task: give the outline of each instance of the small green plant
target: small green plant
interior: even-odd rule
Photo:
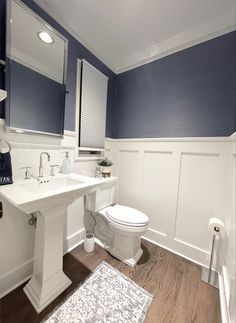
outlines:
[[[107,159],[109,158],[104,157],[106,158],[100,158],[97,162],[98,165],[101,166],[105,167],[109,167],[113,165],[113,162],[109,160]]]

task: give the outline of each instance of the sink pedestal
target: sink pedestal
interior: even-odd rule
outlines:
[[[34,261],[32,278],[24,288],[24,291],[37,312],[38,314],[73,282],[65,275],[62,269],[63,267],[63,219],[66,213],[68,205],[74,201],[71,201],[65,205],[65,201],[62,205],[57,200],[57,205],[47,209],[43,209],[39,212],[36,212],[37,216],[37,221],[35,241]]]
[[[96,190],[98,186],[102,184],[104,180],[75,174],[57,174],[54,178],[50,177],[46,178],[47,180],[40,183],[35,179],[23,180],[16,180],[13,184],[0,186],[0,195],[1,201],[5,201],[12,204],[23,212],[29,214],[33,213],[37,214],[37,221],[35,241],[33,272],[32,278],[24,288],[25,292],[35,309],[39,313],[71,284],[70,279],[63,273],[63,219],[67,211],[67,207],[77,199]]]

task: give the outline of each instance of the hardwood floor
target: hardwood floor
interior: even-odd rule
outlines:
[[[64,257],[64,271],[69,276],[72,281],[72,285],[41,313],[37,314],[25,295],[22,289],[24,285],[19,287],[0,300],[0,323],[35,323],[39,322],[49,313],[65,299],[68,294],[78,287],[103,259],[154,295],[153,301],[145,319],[145,323],[221,323],[220,312],[219,295],[218,290],[208,285],[201,281],[201,268],[197,265],[155,245],[147,241],[143,241],[142,245],[144,253],[139,263],[135,268],[131,268],[111,256],[103,249],[96,245],[94,253],[86,254],[83,250],[83,245],[76,248]]]

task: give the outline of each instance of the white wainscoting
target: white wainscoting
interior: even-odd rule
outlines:
[[[119,177],[118,194],[118,203],[139,209],[148,215],[150,220],[150,225],[145,237],[157,244],[197,263],[207,266],[209,262],[209,254],[211,237],[208,231],[208,220],[212,217],[217,217],[225,221],[227,206],[227,196],[230,188],[226,185],[228,180],[228,166],[232,157],[231,149],[232,143],[228,137],[218,138],[185,138],[163,139],[106,139],[106,155],[114,161],[113,174]]]

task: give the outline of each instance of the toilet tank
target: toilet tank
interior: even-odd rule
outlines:
[[[117,180],[119,180],[115,177],[105,179],[105,183],[101,184],[95,191],[91,193],[86,195],[86,209],[93,212],[97,212],[102,209],[106,207],[116,203],[117,197],[116,199],[117,193]]]

